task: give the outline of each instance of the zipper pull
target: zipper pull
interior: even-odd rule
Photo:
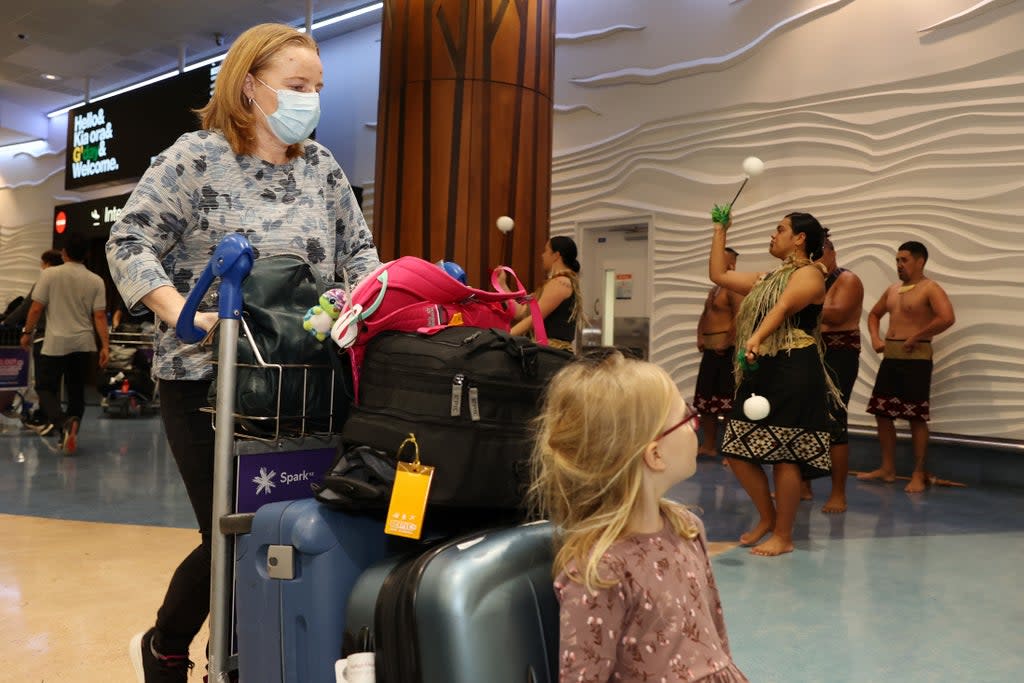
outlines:
[[[469,392],[469,408],[471,420],[475,422],[480,420],[480,414],[478,396],[478,387],[470,387]]]
[[[453,377],[451,390],[450,407],[450,416],[455,417],[460,416],[462,403],[463,386],[465,379],[464,374],[458,373]]]

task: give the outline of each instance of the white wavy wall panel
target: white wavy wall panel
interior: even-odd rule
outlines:
[[[983,0],[976,4],[943,20],[919,29],[922,33],[948,27],[961,22],[967,21],[999,6],[1006,5],[1018,0]]]
[[[4,307],[12,299],[26,294],[39,275],[39,255],[52,245],[51,228],[54,197],[63,190],[63,151],[38,155],[23,153],[5,157],[0,162],[0,178],[0,306]]]
[[[600,142],[555,153],[553,183],[552,231],[570,234],[580,221],[653,215],[655,245],[652,359],[670,371],[686,394],[693,391],[699,361],[693,333],[709,284],[706,273],[710,231],[708,211],[713,203],[729,201],[742,180],[741,160],[752,153],[767,161],[767,172],[751,181],[737,204],[729,243],[741,251],[740,269],[766,270],[776,263],[767,255],[768,237],[780,217],[792,210],[811,211],[833,231],[841,264],[859,273],[866,286],[865,312],[895,279],[894,256],[898,244],[911,238],[924,242],[932,252],[926,273],[942,284],[952,298],[958,318],[956,326],[937,339],[933,393],[933,431],[1002,438],[1024,439],[1024,357],[1018,352],[1024,333],[1024,284],[1019,273],[1024,252],[1021,219],[1024,214],[1024,51],[958,70],[864,88],[759,104],[738,105],[644,121]],[[874,425],[864,410],[880,360],[869,348],[864,350],[851,408],[851,424]],[[588,113],[578,112],[556,120],[556,145],[560,126]],[[867,335],[866,311],[861,330]],[[616,114],[602,109],[603,118]]]

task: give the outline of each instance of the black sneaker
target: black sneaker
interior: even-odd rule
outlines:
[[[156,629],[152,628],[146,632],[137,634],[131,638],[129,645],[129,655],[138,683],[185,683],[194,664],[189,660],[187,655],[160,655],[153,649],[152,640]]]
[[[71,417],[65,422],[63,431],[62,444],[62,450],[67,455],[73,455],[77,449],[77,438],[80,420],[75,417]]]

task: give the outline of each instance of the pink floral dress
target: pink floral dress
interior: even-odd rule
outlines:
[[[676,535],[667,521],[658,533],[628,536],[614,543],[601,561],[601,577],[618,579],[615,585],[590,594],[581,583],[569,579],[565,571],[556,578],[554,586],[560,603],[560,683],[674,683],[693,680],[714,683],[742,683],[748,680],[732,661],[721,603],[707,552],[704,528],[699,519],[691,515],[700,535],[691,540]]]

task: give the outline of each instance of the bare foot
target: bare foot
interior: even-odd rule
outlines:
[[[769,533],[774,525],[774,520],[764,520],[762,519],[754,528],[740,536],[740,544],[744,546],[750,546],[756,543],[767,534]]]
[[[914,493],[923,492],[927,487],[929,483],[929,478],[927,474],[923,472],[915,472],[912,474],[910,483],[905,487],[905,491],[909,493]]]
[[[773,536],[763,543],[760,544],[750,550],[751,554],[762,556],[776,556],[787,553],[792,552],[794,548],[792,541],[783,541],[777,536]]]
[[[857,475],[857,480],[881,480],[887,483],[891,483],[895,481],[896,477],[894,472],[881,469],[877,469],[871,472],[861,473]]]
[[[839,494],[832,494],[823,506],[821,510],[824,513],[829,514],[842,513],[847,510],[847,503],[845,495]]]

